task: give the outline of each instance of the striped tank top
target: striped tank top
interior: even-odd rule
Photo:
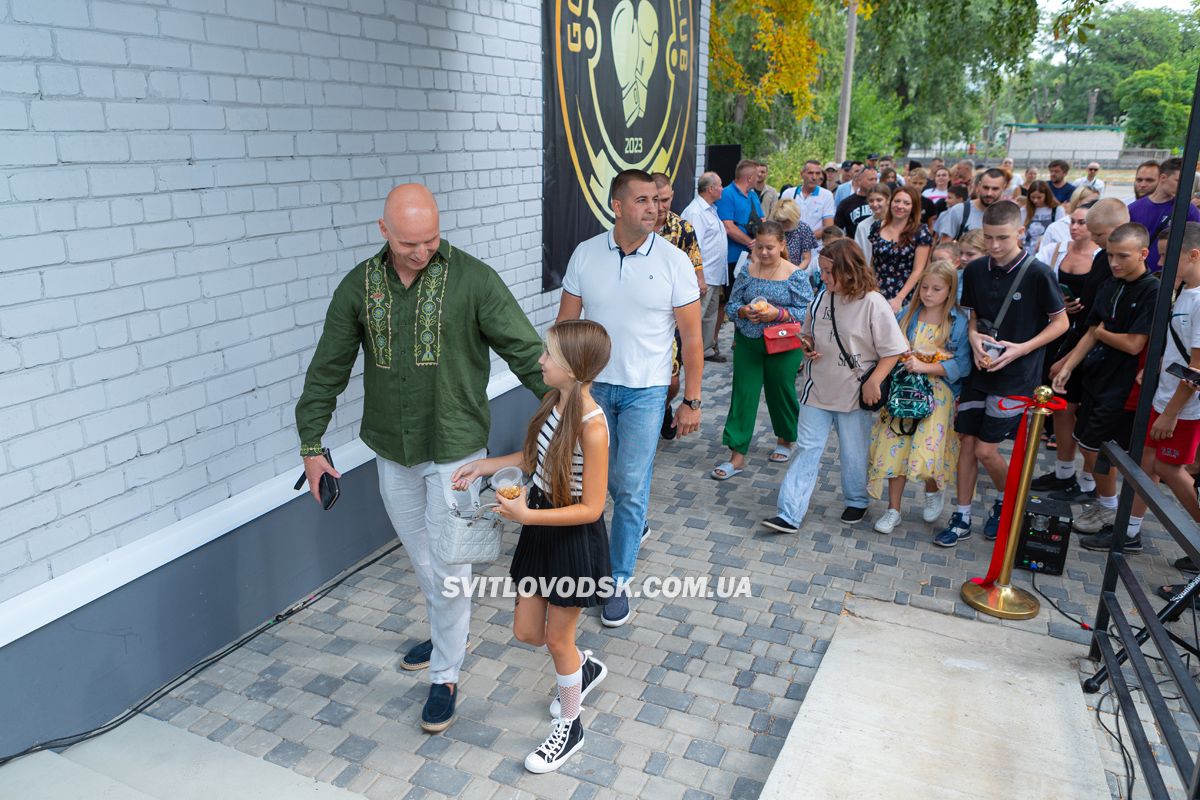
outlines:
[[[543,467],[550,442],[561,419],[556,409],[552,408],[538,435],[538,461],[532,482],[548,496],[551,490],[549,480],[545,474]],[[583,455],[581,447],[577,444],[572,458],[571,471],[571,494],[576,497],[582,497],[583,463]],[[600,415],[604,419],[607,430],[607,420],[602,409],[598,408],[582,416],[583,422]]]

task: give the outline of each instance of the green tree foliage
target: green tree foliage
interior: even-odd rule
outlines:
[[[1038,28],[1038,11],[1034,0],[884,0],[860,26],[858,74],[874,82],[881,97],[892,97],[899,110],[899,147],[974,138],[984,120],[985,98],[998,91],[1003,75],[1020,69]]]
[[[907,149],[911,144],[974,138],[984,120],[985,92],[1003,72],[1014,70],[1022,61],[1037,26],[1036,0],[879,0],[866,8],[859,22],[858,55],[850,132],[850,153]],[[846,27],[846,7],[840,1],[820,0],[806,22],[811,39],[786,45],[798,48],[814,47],[818,53],[816,77],[812,79],[812,107],[797,114],[791,95],[781,91],[766,108],[757,107],[744,93],[710,83],[708,140],[715,143],[741,143],[747,156],[764,155],[781,148],[818,149],[827,157],[833,153]],[[772,54],[754,46],[762,38],[759,18],[737,13],[739,7],[728,0],[715,0],[714,14],[722,14],[723,51],[741,59],[751,77],[763,71]]]
[[[1122,5],[1103,9],[1093,15],[1083,36],[1047,44],[1044,57],[1032,61],[1029,70],[1031,78],[1030,93],[1016,110],[1022,121],[1033,121],[1078,124],[1088,122],[1089,95],[1097,89],[1093,122],[1097,124],[1119,124],[1130,109],[1124,105],[1116,86],[1138,71],[1152,70],[1164,62],[1176,65],[1195,76],[1200,50],[1200,20],[1195,13],[1182,13],[1166,9],[1138,8]]]
[[[1175,149],[1185,138],[1191,99],[1191,87],[1195,75],[1176,65],[1164,62],[1148,70],[1138,70],[1117,84],[1116,91],[1121,106],[1126,112],[1127,139],[1145,146]]]

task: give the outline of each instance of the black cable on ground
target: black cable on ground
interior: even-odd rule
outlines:
[[[38,743],[16,753],[0,757],[0,767],[19,758],[45,750],[66,748],[94,738],[115,729],[146,709],[183,683],[197,675],[205,669],[248,643],[269,629],[278,625],[327,595],[335,588],[356,574],[378,562],[399,548],[401,543],[397,542],[385,550],[362,564],[350,568],[305,599],[289,607],[255,629],[234,642],[190,667],[145,697],[136,704],[107,723],[86,731]]]
[[[1035,591],[1052,607],[1063,616],[1086,631],[1093,631],[1092,627],[1084,621],[1069,614],[1060,607],[1057,602],[1044,593],[1036,584],[1036,572],[1031,572],[1030,577],[1031,583]]]

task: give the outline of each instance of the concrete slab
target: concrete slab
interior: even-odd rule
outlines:
[[[786,800],[799,796],[836,800],[874,794],[900,799],[951,800],[985,797],[1092,799],[1110,795],[1076,665],[1085,652],[1081,646],[1004,626],[986,624],[886,602],[852,597],[762,793],[762,800]]]
[[[174,800],[359,800],[360,795],[304,777],[294,772],[140,714],[108,734],[65,751],[64,758],[97,772],[106,774],[151,796]]]
[[[0,768],[0,797],[24,800],[120,800],[155,800],[151,796],[102,774],[48,751],[43,751],[18,760]]]

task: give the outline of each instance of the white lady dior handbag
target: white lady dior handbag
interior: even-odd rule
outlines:
[[[469,502],[465,502],[467,492],[457,493],[462,501],[452,503],[448,514],[444,521],[441,532],[434,545],[435,554],[446,564],[472,564],[495,561],[499,558],[501,550],[501,518],[494,513],[499,504],[481,504],[478,483],[473,483],[469,489]]]

